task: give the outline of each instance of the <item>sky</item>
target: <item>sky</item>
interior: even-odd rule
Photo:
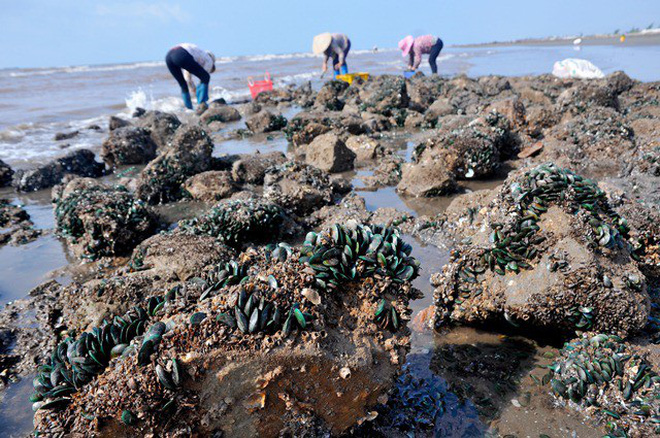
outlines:
[[[351,38],[354,49],[369,49],[373,47],[395,47],[399,39],[408,34],[434,34],[441,37],[446,45],[509,40],[530,37],[610,33],[618,29],[626,31],[634,27],[660,26],[660,0],[343,0],[322,1],[299,0],[249,0],[231,1],[165,0],[0,0],[0,68],[86,65],[161,60],[169,48],[180,42],[192,42],[215,53],[217,57],[262,54],[273,54],[311,51],[311,41],[314,35],[325,31],[346,33]]]

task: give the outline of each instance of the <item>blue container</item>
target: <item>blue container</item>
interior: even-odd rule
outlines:
[[[404,71],[403,76],[407,79],[413,76],[416,72],[412,71]]]

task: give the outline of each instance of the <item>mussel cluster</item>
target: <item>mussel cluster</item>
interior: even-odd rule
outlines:
[[[54,409],[66,406],[71,400],[69,396],[103,372],[113,358],[123,355],[129,349],[129,345],[132,339],[143,334],[150,317],[154,316],[162,307],[164,299],[154,297],[147,302],[147,309],[137,306],[132,309],[122,316],[115,316],[111,322],[106,320],[98,327],[93,328],[91,332],[84,332],[76,339],[68,337],[60,343],[53,351],[47,364],[41,366],[33,382],[35,392],[30,398],[34,410],[45,409]]]
[[[255,200],[234,200],[221,203],[212,208],[209,213],[201,217],[183,221],[178,225],[181,231],[197,235],[209,235],[217,238],[228,246],[237,247],[247,242],[251,242],[267,240],[278,234],[284,219],[283,213],[280,207],[274,204]]]
[[[317,285],[323,289],[333,289],[343,282],[374,275],[389,277],[394,281],[400,283],[411,281],[419,275],[420,263],[411,256],[412,247],[403,241],[395,228],[377,225],[357,225],[350,227],[336,224],[326,231],[321,233],[309,232],[301,250],[302,257],[300,261],[306,263],[314,270]]]
[[[142,201],[136,200],[132,194],[122,187],[110,188],[100,186],[77,190],[58,200],[55,207],[55,215],[58,233],[64,237],[76,243],[83,238],[86,243],[83,257],[94,260],[100,257],[118,255],[130,250],[143,238],[153,233],[156,227],[156,222],[153,215],[149,209]],[[94,220],[85,220],[85,215],[89,215]]]
[[[566,344],[561,351],[561,358],[550,367],[555,376],[550,381],[553,392],[558,396],[594,410],[599,418],[605,423],[610,437],[627,437],[630,430],[642,427],[648,432],[660,433],[660,377],[651,367],[647,361],[628,346],[618,336],[602,334],[590,334]]]

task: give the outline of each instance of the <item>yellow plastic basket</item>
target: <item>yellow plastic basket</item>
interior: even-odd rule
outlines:
[[[363,73],[354,73],[341,75],[337,75],[335,79],[339,80],[349,83],[347,84],[352,84],[353,80],[357,77],[359,77],[364,80],[368,80],[369,76],[369,73],[365,73],[361,72]]]

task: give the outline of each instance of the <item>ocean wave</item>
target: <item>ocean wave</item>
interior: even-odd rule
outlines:
[[[69,74],[76,73],[99,72],[105,72],[137,69],[142,68],[148,68],[164,66],[165,62],[159,61],[157,62],[142,62],[130,64],[103,65],[101,66],[91,66],[87,65],[81,66],[61,67],[49,69],[35,69],[27,71],[22,71],[10,72],[9,76],[13,78],[49,75],[63,73]]]

